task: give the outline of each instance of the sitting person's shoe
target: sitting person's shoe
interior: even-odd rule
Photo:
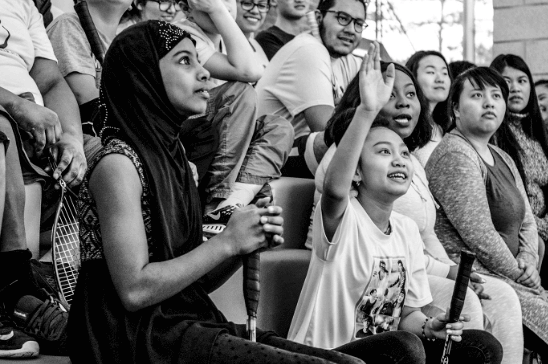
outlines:
[[[36,340],[16,328],[10,317],[5,313],[2,307],[0,307],[0,358],[12,358],[35,357],[39,355],[39,345]]]
[[[31,259],[30,262],[33,276],[37,284],[38,288],[44,289],[48,294],[58,298],[59,296],[59,292],[55,278],[54,268],[52,263],[46,262],[42,262],[35,259]]]
[[[213,236],[218,234],[223,231],[231,216],[236,209],[242,207],[242,206],[238,204],[236,205],[229,205],[215,210],[207,214],[203,218],[203,231],[204,237],[209,238]]]
[[[43,354],[58,355],[67,355],[67,331],[68,313],[62,304],[56,299],[51,296],[44,300],[42,300],[34,296],[27,295],[20,298],[15,307],[13,315],[14,321],[23,332],[35,338],[40,345]]]

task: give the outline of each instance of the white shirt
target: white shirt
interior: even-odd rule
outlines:
[[[421,307],[432,301],[425,268],[421,241],[417,226],[411,219],[394,212],[390,218],[392,229],[391,235],[386,235],[376,227],[356,198],[350,198],[342,219],[331,242],[325,237],[321,207],[321,199],[316,208],[314,224],[313,253],[308,271],[289,331],[288,339],[316,347],[331,349],[350,342],[363,336],[364,330],[375,333],[380,331],[382,326],[389,326],[388,330],[395,330],[399,323],[402,306]],[[405,295],[404,303],[398,299],[401,292]],[[369,326],[365,324],[369,321],[374,324]]]

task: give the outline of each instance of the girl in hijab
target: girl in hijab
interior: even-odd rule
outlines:
[[[205,111],[208,98],[208,72],[199,65],[191,37],[181,29],[161,21],[142,22],[121,33],[113,42],[106,56],[101,89],[102,127],[101,136],[104,147],[92,161],[80,192],[79,211],[82,265],[69,320],[70,359],[76,363],[246,363],[254,361],[264,363],[362,363],[362,361],[336,351],[328,351],[297,344],[278,337],[272,332],[258,331],[256,344],[245,340],[245,326],[228,322],[207,295],[223,283],[241,264],[241,255],[282,244],[282,222],[280,206],[266,206],[266,199],[237,210],[222,233],[203,243],[201,213],[198,192],[179,135],[187,118]]]

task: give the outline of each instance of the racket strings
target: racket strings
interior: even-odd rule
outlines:
[[[70,304],[73,297],[80,265],[79,227],[75,199],[69,194],[65,194],[66,189],[63,189],[54,233],[54,259],[55,269],[61,294],[67,303]]]

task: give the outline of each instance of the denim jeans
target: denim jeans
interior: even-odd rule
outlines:
[[[230,194],[232,185],[236,182],[255,184],[263,184],[281,175],[281,168],[287,159],[293,140],[293,127],[283,118],[268,115],[257,119],[257,96],[253,87],[246,83],[238,82],[228,82],[211,90],[206,115],[188,121],[187,126],[192,125],[193,130],[186,131],[181,139],[191,162],[195,163],[201,176],[200,183],[205,190],[207,203],[214,198],[226,199]],[[213,141],[209,144],[215,149],[208,160],[205,155],[212,152],[199,134],[207,135],[204,131],[208,126],[217,132],[218,142],[216,148]],[[199,146],[202,151],[196,152]]]

